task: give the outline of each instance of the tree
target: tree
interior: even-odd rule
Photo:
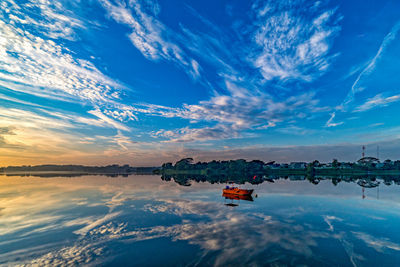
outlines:
[[[312,166],[315,167],[319,167],[320,166],[320,162],[318,160],[314,160],[312,163]]]
[[[173,169],[173,164],[169,162],[167,163],[162,164],[162,169]]]
[[[315,174],[314,164],[313,163],[309,163],[308,165],[307,163],[306,170],[307,176],[313,177]]]
[[[182,170],[189,169],[189,165],[193,162],[193,158],[185,158],[183,159],[182,159],[177,162],[176,162],[175,166],[176,170]]]
[[[396,170],[400,170],[400,161],[398,160],[397,159],[394,163],[395,168]]]
[[[339,164],[339,163],[337,159],[333,159],[332,163],[332,167],[334,168],[338,168]]]
[[[392,161],[389,159],[388,159],[384,161],[384,169],[391,169],[392,167]]]

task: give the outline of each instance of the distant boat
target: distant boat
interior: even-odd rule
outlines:
[[[237,187],[235,187],[225,186],[227,187],[223,189],[223,194],[238,195],[252,196],[251,195],[254,190],[252,189],[241,189]]]

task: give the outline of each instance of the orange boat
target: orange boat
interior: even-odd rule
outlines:
[[[223,190],[223,194],[238,195],[245,195],[250,196],[253,192],[255,190],[251,189],[241,189],[237,187],[232,187],[226,186],[225,190],[224,188]]]
[[[239,200],[253,201],[253,199],[251,195],[243,195],[233,194],[223,193],[222,196],[226,198],[224,199]]]

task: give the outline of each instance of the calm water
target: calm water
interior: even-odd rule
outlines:
[[[363,198],[362,188],[355,183],[340,182],[336,187],[329,181],[322,181],[317,185],[304,181],[292,181],[284,180],[256,185],[247,184],[243,187],[254,188],[258,197],[251,201],[224,199],[221,195],[222,184],[194,183],[190,186],[181,186],[172,181],[162,181],[159,176],[134,176],[113,178],[101,176],[85,176],[77,178],[44,178],[0,176],[0,264],[7,265],[33,264],[44,265],[99,265],[180,266],[205,265],[228,266],[246,265],[255,266],[400,266],[400,187],[396,185],[387,186],[382,184],[377,188],[365,189]],[[233,207],[224,204],[239,204]]]

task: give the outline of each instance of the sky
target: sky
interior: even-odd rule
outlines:
[[[342,161],[354,161],[361,157],[361,147],[365,144],[367,155],[376,156],[378,145],[380,158],[400,159],[400,51],[400,2],[396,0],[380,1],[241,1],[237,0],[203,1],[168,0],[159,1],[137,0],[3,0],[0,4],[0,166],[40,164],[129,164],[137,166],[152,166],[186,157],[202,160],[246,158],[285,162],[316,159],[327,161],[337,158]]]

